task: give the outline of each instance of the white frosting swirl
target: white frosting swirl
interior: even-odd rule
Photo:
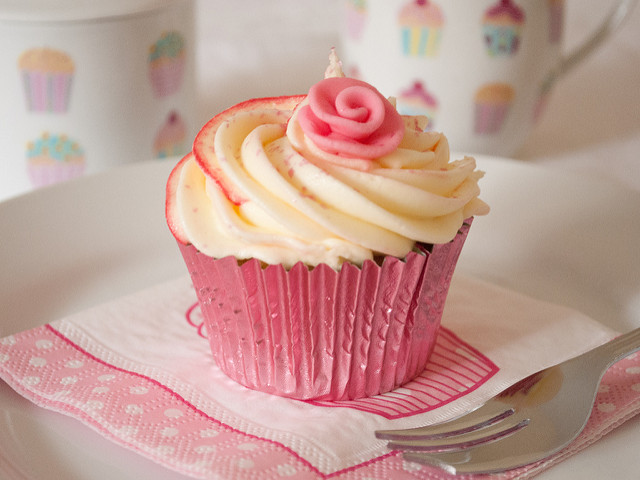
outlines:
[[[312,266],[323,262],[336,269],[345,261],[360,264],[377,253],[403,257],[413,248],[415,242],[444,243],[453,239],[466,217],[488,213],[488,206],[479,199],[478,180],[483,176],[472,157],[450,162],[448,142],[442,134],[422,131],[423,120],[415,117],[404,118],[404,134],[397,149],[379,158],[370,159],[346,156],[323,150],[306,135],[297,117],[298,113],[307,103],[306,99],[294,110],[302,97],[285,97],[278,99],[255,100],[236,106],[213,119],[197,136],[193,152],[176,167],[168,184],[167,216],[174,235],[185,243],[191,243],[204,254],[219,258],[231,255],[241,259],[254,257],[270,264],[282,264],[287,268],[300,261]]]

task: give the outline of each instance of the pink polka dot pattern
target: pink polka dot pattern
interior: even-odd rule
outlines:
[[[0,376],[17,391],[38,405],[70,415],[93,427],[110,439],[176,471],[198,478],[271,479],[338,479],[342,480],[423,479],[447,478],[427,467],[405,462],[398,452],[381,449],[378,456],[348,468],[328,473],[320,471],[304,458],[285,445],[240,431],[206,414],[172,390],[153,379],[106,363],[78,346],[49,324],[29,331],[0,339]],[[529,473],[539,472],[584,448],[638,412],[640,408],[640,355],[634,355],[617,363],[606,374],[596,400],[596,406],[584,432],[573,444],[550,460],[510,472],[501,478],[510,479]]]

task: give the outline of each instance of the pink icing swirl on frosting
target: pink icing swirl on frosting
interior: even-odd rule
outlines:
[[[373,87],[365,82],[345,77],[335,77],[325,79],[311,87],[308,96],[308,104],[302,107],[298,114],[298,121],[305,134],[317,147],[326,152],[347,157],[354,157],[372,160],[383,156],[396,150],[404,135],[405,129],[403,120],[392,104]]]

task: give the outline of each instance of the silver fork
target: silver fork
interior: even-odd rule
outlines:
[[[551,456],[572,442],[584,428],[592,410],[601,379],[608,368],[616,362],[640,349],[640,327],[579,356],[533,374],[503,391],[476,409],[454,420],[414,429],[376,431],[376,438],[388,440],[389,449],[403,451],[404,458],[410,461],[436,466],[451,474],[496,473],[529,464]]]

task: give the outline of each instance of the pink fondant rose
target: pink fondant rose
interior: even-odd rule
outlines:
[[[376,159],[394,151],[400,143],[404,134],[404,122],[392,104],[373,87],[365,82],[345,77],[333,77],[325,79],[311,87],[308,96],[308,104],[301,108],[298,114],[299,123],[306,136],[317,146],[324,151],[342,156],[369,159]]]

